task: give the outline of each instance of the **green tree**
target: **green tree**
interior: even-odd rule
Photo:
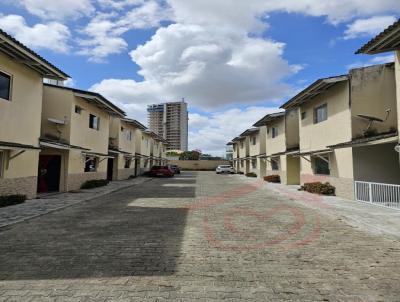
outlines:
[[[191,151],[186,151],[180,154],[179,160],[199,160],[201,155],[202,154],[198,151],[195,150]]]

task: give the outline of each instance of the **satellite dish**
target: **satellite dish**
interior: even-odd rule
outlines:
[[[51,118],[48,118],[48,121],[57,125],[65,125],[68,123],[64,120],[60,120]]]
[[[368,125],[366,129],[364,130],[363,131],[364,135],[368,132],[374,122],[377,122],[382,123],[386,121],[387,120],[392,109],[390,108],[386,110],[386,115],[384,119],[383,119],[376,117],[364,114],[358,114],[357,116],[360,118],[368,121]]]

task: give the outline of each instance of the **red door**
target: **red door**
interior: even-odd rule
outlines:
[[[38,193],[56,192],[59,191],[61,170],[61,155],[40,155],[39,159],[38,180]]]

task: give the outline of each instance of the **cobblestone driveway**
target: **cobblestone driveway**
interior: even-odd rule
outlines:
[[[304,207],[254,181],[241,176],[217,175],[205,172],[193,173],[187,172],[173,179],[159,179],[28,221],[0,230],[0,301],[252,301],[400,301],[400,243],[391,238],[377,237],[357,230],[332,217],[322,216],[318,210]]]

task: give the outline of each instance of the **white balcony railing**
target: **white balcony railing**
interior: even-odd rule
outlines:
[[[366,202],[387,207],[400,209],[400,185],[387,184],[381,183],[367,182],[359,181],[355,181],[355,199],[358,201]]]

